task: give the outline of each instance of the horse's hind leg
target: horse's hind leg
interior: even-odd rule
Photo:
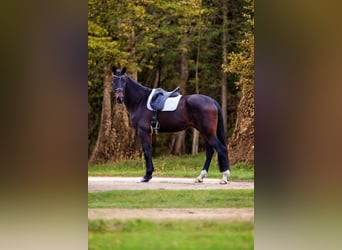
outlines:
[[[206,140],[205,144],[206,150],[206,159],[202,170],[200,174],[195,180],[196,183],[200,183],[203,182],[203,178],[207,176],[209,168],[212,159],[213,153],[214,155],[214,150]]]
[[[215,136],[212,136],[212,137],[208,139],[208,143],[217,151],[218,156],[218,160],[220,171],[223,175],[222,179],[220,182],[220,184],[227,184],[228,182],[228,178],[230,174],[229,168],[229,164],[228,159],[227,150],[226,146],[221,143],[219,139]]]

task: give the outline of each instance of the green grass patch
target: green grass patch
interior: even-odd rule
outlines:
[[[156,177],[186,177],[195,178],[201,172],[205,159],[205,153],[200,153],[196,155],[170,156],[164,156],[153,158],[154,166],[155,170],[153,176]],[[97,165],[93,166],[88,166],[88,176],[143,176],[145,173],[145,159],[141,159],[120,161],[119,163]],[[239,163],[231,166],[231,173],[230,180],[247,180],[254,181],[254,167],[243,163]],[[211,178],[220,178],[223,176],[219,171],[215,154],[212,160],[208,177]]]
[[[254,190],[114,190],[116,191],[111,191],[95,193],[88,193],[88,208],[247,208],[254,207]]]
[[[88,249],[93,250],[131,249],[166,250],[182,249],[186,250],[199,249],[232,249],[236,250],[245,249],[253,249],[254,241],[254,222],[234,222],[190,220],[186,221],[151,221],[138,219],[125,221],[113,220],[104,221],[102,220],[92,220],[88,221]]]

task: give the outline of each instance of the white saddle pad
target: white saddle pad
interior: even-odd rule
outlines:
[[[165,102],[164,108],[160,111],[172,111],[176,110],[181,97],[183,96],[181,95],[176,96],[178,97],[172,97],[167,99]],[[147,108],[152,111],[153,111],[152,107],[150,106],[150,102],[154,93],[155,89],[154,88],[148,98],[147,103]]]

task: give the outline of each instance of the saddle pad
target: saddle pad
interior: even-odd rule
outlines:
[[[175,97],[173,97],[166,99],[163,109],[160,111],[175,111],[177,108],[179,101],[182,96],[183,95],[179,95]],[[153,111],[152,107],[150,106],[150,102],[155,91],[155,89],[154,88],[148,98],[147,103],[147,108],[151,111]]]

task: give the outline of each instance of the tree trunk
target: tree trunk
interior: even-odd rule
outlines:
[[[223,1],[222,7],[223,9],[223,13],[222,34],[222,53],[223,65],[227,65],[227,31],[228,23],[227,19],[228,11],[228,5],[227,1]],[[225,134],[227,134],[227,74],[222,69],[221,82],[221,103],[223,119]]]
[[[129,65],[130,66],[128,70],[129,75],[135,80],[138,81],[138,72],[136,66],[136,58],[135,41],[135,33],[133,23],[131,23],[132,30],[129,37],[129,48],[130,52]]]
[[[200,40],[201,34],[199,34],[199,39],[197,47],[196,63],[195,68],[195,84],[196,94],[199,94],[199,64],[200,46]],[[198,153],[199,141],[199,131],[195,128],[193,128],[193,133],[192,150],[192,154],[196,154]]]
[[[94,164],[92,163],[97,163],[99,159],[103,159],[106,158],[105,154],[105,146],[107,143],[107,139],[108,139],[111,127],[111,77],[110,66],[106,65],[104,68],[104,87],[103,91],[102,110],[98,136],[96,143],[88,163]]]
[[[118,105],[111,94],[112,90],[111,81],[111,69],[109,65],[104,67],[104,84],[102,108],[100,127],[96,144],[89,160],[89,164],[97,164],[109,162],[113,162],[124,159],[130,159],[141,155],[141,151],[136,146],[136,139],[135,130],[130,126],[128,113],[124,105]]]
[[[185,145],[185,138],[186,132],[184,129],[183,131],[177,132],[172,134],[171,137],[171,145],[170,154],[176,155],[180,155],[184,154],[186,150]]]
[[[229,143],[228,148],[230,163],[233,164],[240,162],[244,162],[250,164],[254,164],[254,98],[253,89],[249,90],[245,87],[243,87],[242,94],[238,107],[237,112],[237,116],[235,128],[232,136]]]
[[[156,71],[155,79],[153,83],[153,88],[158,88],[160,83],[160,71],[159,66]]]
[[[193,128],[193,134],[192,149],[192,154],[196,154],[198,153],[199,141],[199,131],[195,128]]]
[[[189,41],[188,34],[184,34],[184,35],[181,46],[181,61],[180,65],[181,69],[180,80],[180,87],[181,93],[185,94],[186,92],[186,86],[188,79],[189,75],[188,62],[188,47]],[[171,154],[180,155],[185,153],[186,152],[185,141],[186,135],[186,131],[184,130],[173,134],[171,142],[171,147],[170,152]]]

